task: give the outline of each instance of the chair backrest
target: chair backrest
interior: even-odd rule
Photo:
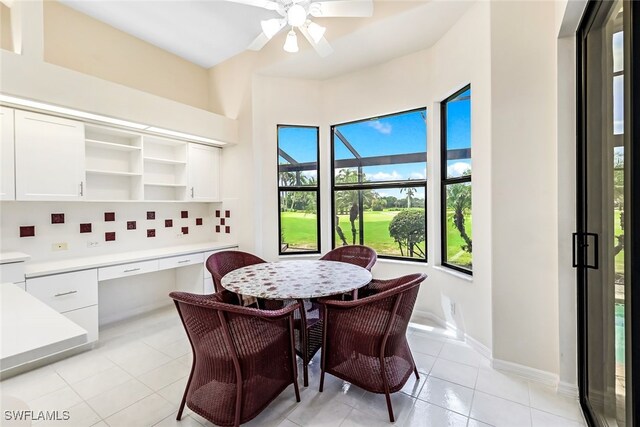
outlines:
[[[336,248],[324,255],[320,260],[337,261],[353,264],[365,268],[370,271],[376,262],[377,260],[377,254],[372,248],[361,245],[349,245]]]
[[[213,254],[206,260],[206,266],[213,278],[214,288],[217,293],[224,289],[221,284],[222,277],[228,273],[242,267],[267,262],[262,259],[252,254],[240,251],[221,251]]]

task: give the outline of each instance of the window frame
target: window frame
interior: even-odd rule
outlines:
[[[472,181],[473,169],[469,175],[458,177],[448,178],[447,173],[447,116],[446,109],[449,102],[468,90],[472,89],[470,83],[463,87],[440,102],[440,138],[441,142],[440,159],[441,184],[440,185],[440,224],[441,228],[440,239],[440,262],[441,266],[472,276],[473,276],[473,268],[469,269],[447,262],[447,218],[446,211],[447,191],[447,186],[454,184],[469,183],[472,187]],[[473,210],[473,204],[471,210]]]
[[[377,116],[349,121],[336,124],[330,126],[330,132],[331,136],[330,145],[330,168],[331,200],[331,248],[336,249],[335,209],[336,205],[335,196],[337,191],[369,190],[391,188],[424,188],[425,200],[425,258],[413,258],[398,256],[378,254],[378,259],[384,259],[413,262],[424,263],[428,263],[428,244],[427,185],[428,180],[426,174],[424,180],[417,180],[374,182],[369,182],[360,184],[346,185],[340,185],[336,186],[335,177],[335,128],[340,126],[371,121],[393,116],[420,111],[425,111],[425,118],[429,111],[426,106]],[[363,215],[359,215],[358,221],[359,227],[359,231],[364,229],[364,220]],[[355,244],[366,245],[364,238],[364,232],[359,232],[359,241]],[[425,165],[428,167],[427,155],[428,151],[427,140],[428,142],[428,132],[425,142]]]
[[[298,256],[308,254],[321,254],[321,230],[320,179],[320,127],[311,125],[301,125],[277,124],[276,131],[276,169],[277,188],[278,198],[278,252],[279,256]],[[280,128],[307,128],[316,130],[316,186],[312,187],[308,186],[280,186],[280,165],[279,158],[281,157],[280,152]],[[282,251],[282,244],[281,199],[281,195],[283,191],[290,192],[311,192],[315,191],[316,195],[316,243],[317,249],[312,251]]]

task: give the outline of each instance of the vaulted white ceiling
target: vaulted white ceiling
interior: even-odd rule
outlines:
[[[373,18],[325,18],[316,21],[327,27],[326,37],[336,50],[328,58],[320,58],[304,40],[300,40],[300,53],[287,55],[282,50],[285,34],[278,35],[266,46],[263,53],[278,56],[266,68],[267,74],[313,78],[326,78],[377,63],[431,46],[451,27],[469,7],[471,1],[447,0],[375,0]],[[60,0],[63,4],[205,68],[209,68],[243,52],[261,31],[260,20],[274,17],[274,12],[255,7],[219,0]]]

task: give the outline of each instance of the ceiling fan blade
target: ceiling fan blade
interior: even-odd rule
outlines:
[[[281,7],[277,2],[269,0],[225,0],[225,1],[257,7],[263,8],[269,10],[277,11]]]
[[[300,26],[302,27],[298,27],[300,31],[316,51],[321,57],[326,57],[332,53],[333,53],[333,49],[325,37],[321,37],[317,43],[310,34],[305,26]]]
[[[330,1],[312,2],[310,9],[310,14],[315,17],[371,17],[373,14],[373,0],[334,0]]]
[[[268,42],[270,39],[263,33],[265,32],[261,32],[253,41],[247,48],[249,50],[258,51],[262,49]]]

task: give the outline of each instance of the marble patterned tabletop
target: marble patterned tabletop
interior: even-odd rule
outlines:
[[[222,278],[222,286],[228,290],[236,293],[268,299],[301,299],[314,298],[350,292],[368,284],[372,278],[371,272],[356,265],[332,261],[291,260],[272,263],[262,263],[240,268],[229,273]]]

